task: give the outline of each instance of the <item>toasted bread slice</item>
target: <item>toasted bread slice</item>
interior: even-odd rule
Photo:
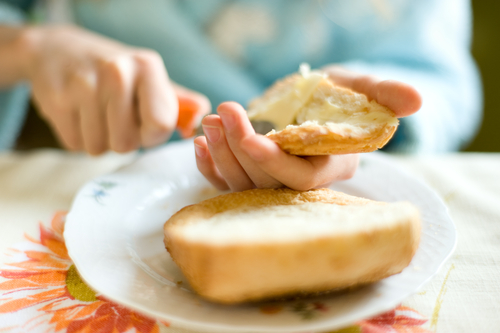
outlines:
[[[300,294],[318,293],[373,282],[402,271],[410,262],[418,246],[420,235],[420,223],[418,210],[409,203],[382,203],[355,197],[327,189],[314,190],[303,192],[286,189],[255,189],[216,197],[184,208],[171,217],[164,226],[166,248],[182,271],[195,291],[203,297],[216,302],[230,304]]]
[[[247,109],[250,120],[264,120],[272,122],[276,125],[276,129],[265,135],[276,142],[284,151],[294,155],[313,155],[348,154],[374,151],[384,146],[394,134],[399,123],[393,111],[375,101],[369,101],[365,95],[353,91],[336,85],[322,72],[309,72],[307,68],[301,68],[301,74],[294,74],[274,84],[263,96],[252,101]]]

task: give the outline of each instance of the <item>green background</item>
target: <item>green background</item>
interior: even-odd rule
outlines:
[[[474,36],[472,50],[474,56],[480,69],[483,81],[484,97],[484,117],[480,132],[471,144],[465,149],[469,151],[500,152],[500,54],[500,1],[496,0],[473,0],[474,22]]]

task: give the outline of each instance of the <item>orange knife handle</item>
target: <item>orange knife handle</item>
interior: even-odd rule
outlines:
[[[179,110],[177,125],[176,127],[182,138],[188,138],[194,136],[196,127],[198,126],[203,115],[200,109],[198,104],[189,99],[183,98],[178,98]]]

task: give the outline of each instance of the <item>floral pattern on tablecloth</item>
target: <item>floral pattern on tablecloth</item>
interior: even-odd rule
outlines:
[[[63,236],[65,212],[57,212],[49,228],[40,223],[40,238],[36,239],[26,236],[28,241],[17,246],[12,251],[12,262],[0,269],[0,276],[6,280],[0,283],[0,331],[19,332],[34,331],[38,332],[101,333],[119,333],[126,332],[149,333],[158,333],[161,328],[167,328],[169,324],[145,316],[115,303],[96,293],[81,280],[76,269],[68,255]],[[395,309],[370,319],[361,321],[354,325],[334,332],[339,333],[425,333],[430,332],[422,327],[428,320],[418,312],[408,307],[400,306]],[[321,304],[309,304],[288,309],[309,320],[327,309]],[[260,309],[263,315],[272,315],[287,309],[282,306],[268,306]]]
[[[327,333],[430,333],[430,331],[421,326],[428,322],[428,319],[418,312],[408,307],[400,305],[393,310],[384,313],[370,319],[359,321],[354,325],[342,329],[329,332]],[[291,311],[300,314],[303,319],[311,319],[323,312],[329,311],[324,304],[319,302],[307,303],[302,302],[294,304],[290,307],[274,304],[261,306],[261,312],[268,315],[273,315],[285,311]]]
[[[0,284],[0,332],[4,329],[14,332],[36,331],[45,332],[56,332],[65,331],[71,333],[81,332],[110,333],[132,332],[145,333],[154,333],[159,332],[159,327],[166,324],[144,316],[108,300],[90,289],[80,278],[68,254],[62,237],[64,225],[65,214],[61,212],[55,215],[50,228],[40,225],[40,240],[28,238],[29,242],[21,244],[13,252],[14,261],[7,266],[0,269],[0,276],[8,279]]]

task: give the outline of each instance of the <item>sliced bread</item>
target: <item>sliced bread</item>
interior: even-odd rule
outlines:
[[[255,189],[242,192],[226,194],[183,208],[169,219],[164,226],[165,245],[172,258],[181,269],[194,290],[203,297],[216,302],[230,304],[300,294],[308,294],[329,291],[373,282],[402,271],[410,262],[418,246],[420,235],[420,222],[418,210],[408,202],[382,203],[352,196],[326,189],[320,189],[303,192],[286,189]]]
[[[274,130],[265,135],[274,141],[285,151],[294,155],[310,155],[347,154],[373,151],[384,146],[394,134],[399,123],[393,111],[373,100],[371,101],[364,95],[336,85],[329,79],[326,74],[318,71],[310,71],[307,66],[302,65],[300,73],[292,75],[275,83],[263,96],[255,99],[249,104],[248,115],[251,120],[260,120],[269,121],[276,125]]]

